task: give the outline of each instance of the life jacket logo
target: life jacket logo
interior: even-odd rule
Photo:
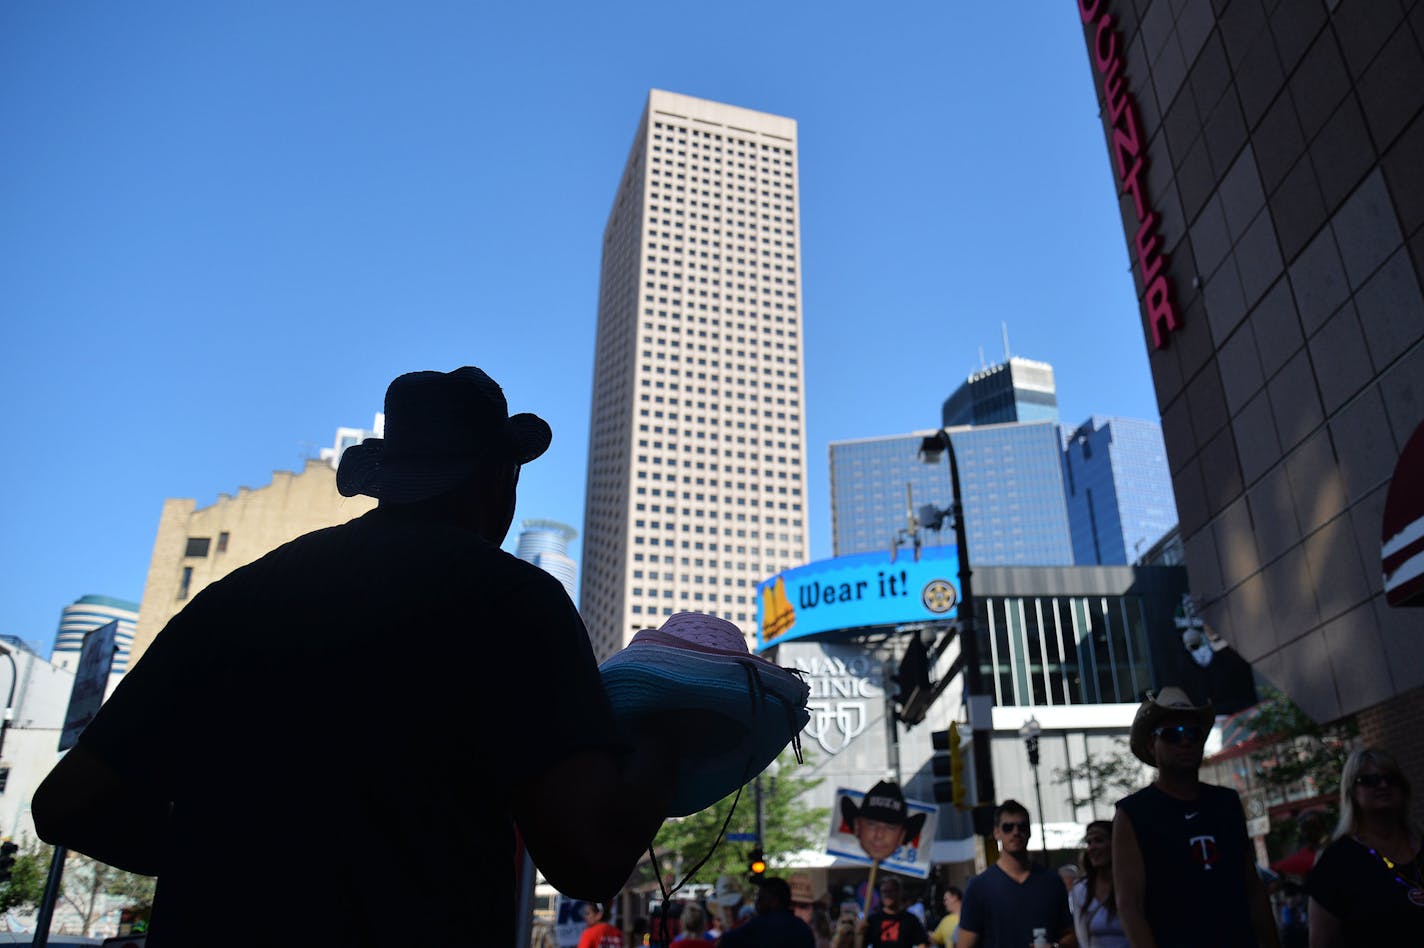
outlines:
[[[1204,871],[1209,871],[1213,868],[1219,857],[1218,849],[1215,837],[1211,835],[1193,836],[1189,841],[1192,858]]]

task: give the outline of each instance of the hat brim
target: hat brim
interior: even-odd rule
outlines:
[[[476,455],[442,458],[393,458],[387,456],[384,438],[369,438],[344,450],[338,466],[337,487],[340,494],[348,497],[363,495],[396,503],[411,503],[435,497],[458,486],[475,472],[478,463]],[[528,464],[546,452],[552,440],[552,430],[543,419],[529,412],[510,416],[505,425],[502,449],[496,456],[511,463]]]
[[[805,704],[810,690],[799,678],[771,663],[735,659],[664,646],[631,644],[600,666],[602,681],[616,717],[623,719],[653,714],[666,715],[689,710],[712,712],[726,720],[722,735],[688,735],[708,742],[698,753],[681,755],[669,816],[685,816],[699,811],[732,793],[770,764],[810,719]],[[757,685],[752,687],[748,672],[756,674]]]
[[[921,813],[910,814],[900,825],[905,829],[904,839],[907,843],[917,837],[921,831],[927,819],[927,814]],[[842,820],[854,829],[854,820],[862,816],[860,810],[848,796],[842,796],[841,801]],[[873,820],[877,817],[868,817]]]

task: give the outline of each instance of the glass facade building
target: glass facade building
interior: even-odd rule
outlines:
[[[1093,416],[1065,438],[1063,461],[1067,501],[1075,564],[1084,565],[1123,564],[1133,562],[1177,524],[1177,514],[1161,427],[1145,420]]]
[[[1051,421],[953,429],[949,432],[958,461],[970,558],[975,565],[1072,565],[1073,552],[1065,500],[1059,427]],[[909,513],[928,503],[940,508],[949,506],[951,492],[948,462],[943,458],[931,465],[919,458],[920,442],[935,431],[918,432],[830,444],[831,493],[834,553],[838,556],[886,549],[909,530]],[[947,525],[940,532],[920,531],[926,545],[953,543],[953,530]]]
[[[574,599],[577,574],[577,565],[568,555],[568,545],[578,535],[575,529],[558,521],[539,519],[529,519],[522,522],[515,555],[520,559],[535,565],[557,578],[564,587],[570,598]]]
[[[986,367],[972,374],[943,402],[941,425],[946,428],[960,426],[1042,421],[1058,422],[1059,418],[1053,370],[1051,364],[1013,357],[1002,363]]]

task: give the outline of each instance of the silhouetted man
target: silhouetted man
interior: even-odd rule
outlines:
[[[386,436],[346,449],[336,479],[341,494],[378,497],[379,508],[344,525],[305,535],[206,588],[165,627],[33,799],[39,835],[125,869],[159,877],[149,947],[228,944],[511,944],[514,937],[514,826],[550,883],[569,895],[606,901],[621,887],[667,812],[674,786],[664,778],[676,747],[657,723],[634,722],[632,735],[618,733],[581,620],[557,579],[499,549],[512,520],[519,469],[548,449],[550,428],[534,414],[509,415],[502,390],[479,368],[413,373],[394,380],[386,396]],[[471,925],[470,905],[481,904],[479,925]]]
[[[768,877],[760,881],[756,905],[756,916],[741,926],[725,933],[717,943],[720,948],[814,948],[815,940],[812,929],[792,912],[790,887],[785,879]]]

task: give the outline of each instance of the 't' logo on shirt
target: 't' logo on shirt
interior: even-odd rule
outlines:
[[[1210,871],[1218,859],[1218,850],[1216,840],[1213,835],[1202,835],[1189,838],[1192,860],[1204,870]]]

